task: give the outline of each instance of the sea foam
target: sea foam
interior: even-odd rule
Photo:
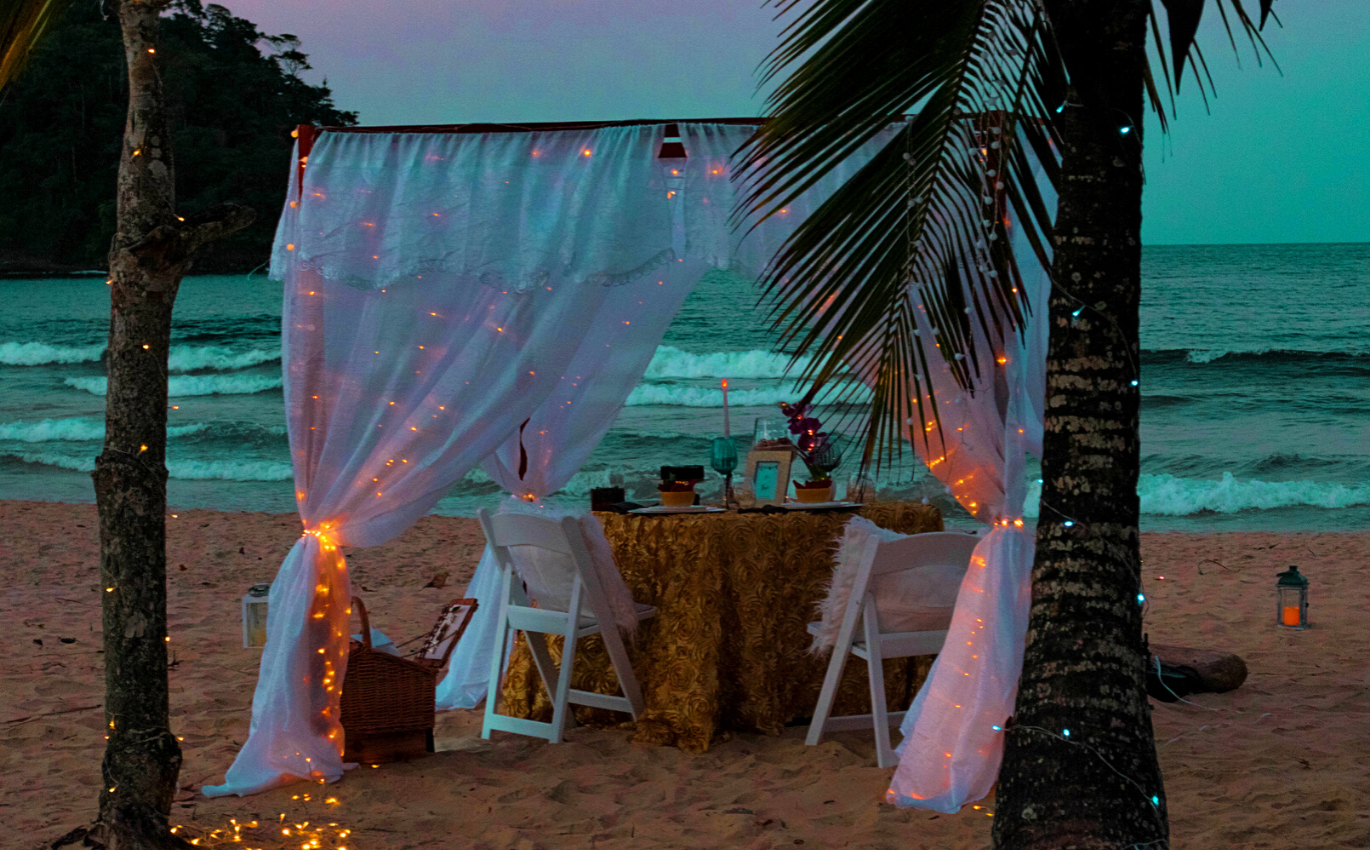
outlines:
[[[668,345],[658,347],[644,375],[645,379],[678,378],[732,378],[746,379],[783,378],[787,375],[786,367],[790,360],[789,356],[761,350],[733,351],[700,354],[688,352]],[[810,358],[801,358],[795,365],[795,373],[808,366]]]
[[[223,346],[173,346],[170,350],[168,360],[168,370],[184,372],[202,370],[231,371],[250,367],[280,359],[280,349],[253,349],[243,352],[236,352]]]
[[[202,370],[233,371],[280,359],[279,348],[246,350],[238,352],[223,346],[203,346],[175,345],[170,348],[168,359],[168,370],[178,372],[185,372]],[[51,364],[74,364],[100,361],[105,351],[104,343],[85,346],[62,346],[39,342],[0,342],[0,365],[29,366]]]
[[[204,375],[200,376],[173,376],[168,379],[168,396],[179,397],[236,394],[252,394],[280,388],[283,380],[278,376],[256,375]],[[107,377],[69,377],[64,380],[65,385],[103,397],[107,392]]]
[[[105,427],[103,420],[84,417],[62,419],[47,419],[35,422],[22,422],[0,423],[0,440],[10,440],[33,443],[61,441],[90,441],[104,439]],[[187,425],[169,426],[167,432],[169,437],[183,436],[207,430],[212,426],[206,423],[195,423]]]
[[[1160,516],[1187,516],[1207,512],[1228,514],[1249,510],[1268,510],[1293,507],[1333,509],[1370,505],[1370,484],[1345,484],[1302,480],[1269,482],[1253,479],[1238,479],[1228,471],[1219,479],[1188,479],[1166,474],[1143,474],[1139,476],[1138,491],[1141,514]],[[1037,517],[1041,485],[1033,482],[1029,487],[1024,507],[1024,517]]]
[[[103,344],[83,346],[56,346],[38,342],[5,342],[0,344],[0,364],[7,365],[28,366],[50,364],[70,364],[99,361],[105,348]]]
[[[678,406],[704,408],[720,408],[722,404],[721,388],[659,384],[641,384],[631,392],[625,406]],[[729,403],[730,407],[749,407],[772,406],[782,402],[794,402],[802,396],[806,389],[790,384],[747,390],[729,390]],[[843,401],[867,402],[870,398],[870,392],[861,388],[851,397]]]
[[[182,480],[282,481],[293,478],[290,464],[271,461],[253,460],[168,460],[166,465],[170,478]],[[95,459],[94,455],[77,457],[40,452],[0,452],[0,457],[18,460],[26,463],[46,465],[79,472],[89,472],[94,470]]]

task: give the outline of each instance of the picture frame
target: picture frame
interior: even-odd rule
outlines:
[[[751,484],[754,501],[757,506],[780,506],[785,504],[790,484],[790,472],[794,454],[791,450],[754,449],[748,452],[745,471],[746,479]]]

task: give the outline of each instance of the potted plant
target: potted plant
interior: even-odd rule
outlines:
[[[842,460],[840,446],[822,429],[818,419],[809,415],[811,408],[806,402],[793,405],[781,403],[781,410],[789,421],[789,431],[796,436],[796,452],[809,471],[810,480],[806,482],[795,481],[796,498],[799,502],[811,504],[833,501],[833,488],[831,474],[840,464]]]

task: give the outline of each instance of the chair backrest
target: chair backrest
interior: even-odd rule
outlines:
[[[566,517],[559,520],[517,513],[492,515],[480,508],[477,516],[501,566],[511,566],[527,587],[529,595],[537,599],[541,607],[552,610],[568,611],[575,580],[579,576],[590,610],[602,621],[607,613],[602,588],[582,536],[578,518]]]
[[[445,665],[455,645],[478,607],[478,600],[471,598],[461,598],[452,601],[442,610],[434,627],[427,636],[417,655],[419,659],[435,663],[440,666]]]
[[[938,631],[948,627],[962,580],[968,568],[976,545],[983,539],[979,536],[958,532],[919,533],[901,540],[884,542],[873,536],[869,541],[852,595],[853,599],[863,601],[867,595],[874,598],[880,632]]]
[[[961,532],[932,532],[912,535],[905,539],[890,542],[870,541],[879,545],[870,571],[873,577],[912,569],[934,566],[959,566],[963,572],[967,568],[973,551],[982,538],[978,536]]]

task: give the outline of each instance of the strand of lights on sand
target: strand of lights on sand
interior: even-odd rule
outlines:
[[[233,845],[249,850],[271,850],[297,847],[301,850],[349,850],[347,840],[353,831],[334,820],[316,821],[311,815],[309,803],[318,803],[310,793],[292,795],[291,799],[305,808],[303,819],[288,819],[285,812],[280,813],[276,824],[262,823],[257,819],[241,822],[235,818],[230,818],[227,827],[203,828],[180,824],[171,827],[170,832],[195,846],[206,847]],[[320,801],[327,807],[339,806],[338,798],[329,796]]]

